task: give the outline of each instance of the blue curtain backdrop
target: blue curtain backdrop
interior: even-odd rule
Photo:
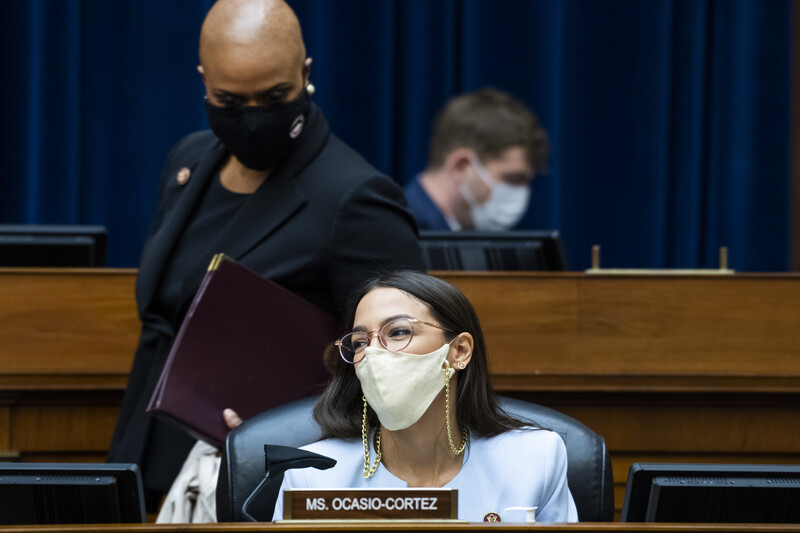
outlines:
[[[291,0],[303,26],[319,103],[336,133],[402,185],[424,167],[431,119],[453,94],[489,85],[509,91],[534,109],[551,135],[552,151],[549,172],[535,179],[531,207],[520,228],[561,229],[572,269],[587,268],[592,244],[603,245],[603,266],[660,268],[717,267],[720,245],[730,247],[730,267],[747,271],[781,271],[789,266],[790,1],[774,0]],[[158,176],[169,147],[182,135],[205,126],[201,81],[196,71],[198,29],[212,0],[31,0],[0,3],[3,120],[0,178],[0,223],[104,224],[109,230],[109,265],[136,266],[149,219],[155,207]]]

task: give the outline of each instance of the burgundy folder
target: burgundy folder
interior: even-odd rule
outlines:
[[[320,392],[330,376],[323,365],[323,352],[338,335],[338,321],[331,315],[274,282],[219,254],[214,259],[197,292],[176,338],[147,410],[156,416],[176,423],[194,437],[221,447],[228,431],[222,416],[223,408],[231,407],[244,419],[276,406]]]

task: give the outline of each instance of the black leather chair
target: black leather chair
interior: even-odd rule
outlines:
[[[298,447],[317,441],[321,437],[320,429],[311,416],[316,397],[311,397],[278,407],[257,415],[229,433],[222,458],[217,489],[217,515],[220,522],[244,521],[241,512],[243,503],[265,476],[264,443]],[[577,420],[549,408],[512,398],[500,397],[500,406],[516,418],[533,421],[560,434],[565,443],[568,457],[568,481],[581,521],[612,521],[614,512],[612,470],[604,439]],[[280,484],[278,480],[263,490],[260,501],[254,501],[248,509],[251,514],[261,520],[270,520]]]

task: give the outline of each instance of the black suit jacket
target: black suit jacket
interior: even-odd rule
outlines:
[[[209,237],[208,250],[179,281],[182,301],[178,316],[183,317],[214,253],[222,252],[340,317],[348,294],[361,281],[382,270],[397,268],[424,270],[414,222],[400,188],[329,132],[328,123],[317,107],[313,105],[306,129],[288,157],[246,202],[227,225]],[[229,153],[210,131],[199,131],[184,138],[172,149],[162,174],[159,202],[144,246],[136,287],[137,304],[143,327],[108,459],[117,462],[136,462],[142,467],[146,489],[167,491],[194,441],[190,437],[144,413],[180,323],[173,323],[156,312],[153,305],[170,254],[209,182]],[[177,180],[178,173],[185,168],[191,172],[188,181],[182,185]]]

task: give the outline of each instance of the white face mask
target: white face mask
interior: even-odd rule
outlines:
[[[528,207],[530,196],[530,187],[526,185],[511,185],[507,183],[495,181],[483,164],[474,157],[470,162],[476,172],[481,179],[490,189],[490,195],[486,202],[479,204],[466,183],[462,183],[459,187],[463,197],[470,207],[473,224],[476,230],[491,231],[506,231],[518,223],[524,215]]]
[[[356,364],[356,374],[361,383],[362,390],[368,403],[376,413],[382,425],[389,430],[401,430],[409,427],[418,421],[427,410],[444,386],[444,373],[450,370],[445,364],[450,346],[450,342],[433,352],[421,355],[402,352],[393,352],[380,348],[367,347],[362,360]]]

